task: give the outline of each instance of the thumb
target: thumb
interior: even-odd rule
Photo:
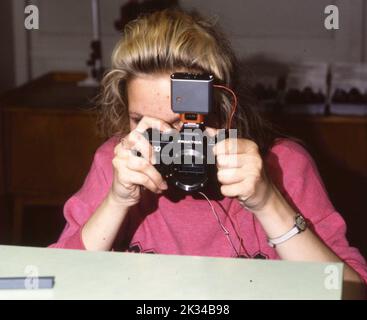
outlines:
[[[211,127],[206,127],[204,132],[205,132],[210,136],[214,136],[218,134],[216,133],[218,133],[220,129],[216,129]]]

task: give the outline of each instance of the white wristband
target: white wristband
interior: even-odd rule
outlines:
[[[277,244],[278,245],[288,240],[297,234],[303,231],[307,228],[307,223],[303,216],[299,214],[298,213],[295,217],[295,223],[294,227],[283,235],[276,238],[270,239],[268,239],[268,244],[273,248],[275,248]]]
[[[294,236],[295,235],[301,232],[299,230],[296,226],[289,231],[285,234],[279,237],[271,239],[268,239],[268,244],[273,248],[282,243],[288,240]]]

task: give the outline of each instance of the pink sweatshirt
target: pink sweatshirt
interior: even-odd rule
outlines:
[[[206,199],[194,199],[189,195],[177,202],[163,195],[158,196],[146,190],[139,204],[131,208],[116,240],[114,250],[149,253],[189,255],[220,257],[237,257],[236,252],[220,226]],[[350,247],[346,238],[346,225],[340,214],[336,211],[329,199],[314,162],[309,154],[298,144],[289,140],[279,140],[270,151],[266,160],[269,175],[282,193],[298,212],[302,213],[312,225],[314,232],[344,261],[357,271],[367,283],[367,267],[364,259],[356,248]],[[55,248],[78,249],[85,249],[81,237],[81,229],[103,200],[112,185],[113,173],[112,161],[117,138],[111,138],[97,150],[91,169],[81,189],[66,202],[64,212],[67,224],[57,243],[50,246]],[[229,232],[229,236],[240,257],[268,259],[279,259],[276,251],[267,244],[267,237],[262,227],[251,212],[244,209],[236,199],[225,198],[212,203],[222,223]]]

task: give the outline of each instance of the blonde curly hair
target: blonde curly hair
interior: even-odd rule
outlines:
[[[188,13],[175,9],[168,9],[139,17],[126,25],[121,36],[112,53],[112,68],[103,78],[98,104],[99,110],[99,127],[104,136],[122,135],[129,131],[128,100],[127,102],[126,86],[129,79],[145,74],[155,74],[170,73],[181,70],[210,73],[214,75],[215,83],[225,85],[235,90],[241,96],[238,84],[238,65],[234,54],[229,43],[216,26],[196,13]],[[246,108],[239,106],[233,121],[234,127],[238,129],[239,136],[250,138],[259,144],[264,144],[268,145],[264,139],[267,127],[264,121],[252,110],[251,105],[255,103],[247,97],[238,101],[246,104]],[[231,98],[223,92],[216,91],[214,99],[215,103],[214,108],[219,117],[220,125],[225,124],[231,110]]]

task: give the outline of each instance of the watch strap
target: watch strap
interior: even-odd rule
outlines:
[[[274,248],[274,247],[288,240],[297,234],[303,231],[307,228],[307,223],[303,216],[301,214],[297,213],[295,217],[295,223],[292,229],[291,229],[287,232],[281,236],[272,239],[268,239],[268,245]]]
[[[279,237],[271,239],[268,239],[268,244],[272,247],[274,248],[275,246],[280,244],[288,240],[297,234],[301,232],[300,231],[297,226],[294,226],[293,228],[286,233]]]

